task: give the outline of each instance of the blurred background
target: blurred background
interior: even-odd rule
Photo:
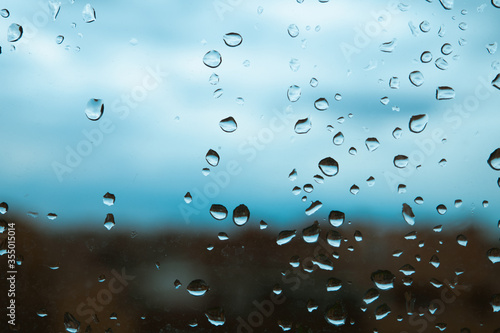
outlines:
[[[499,329],[500,287],[498,281],[500,254],[500,141],[498,107],[500,99],[499,2],[495,1],[401,1],[255,0],[84,2],[76,0],[4,1],[0,6],[0,61],[2,65],[0,128],[2,160],[0,167],[1,259],[7,268],[7,223],[15,223],[17,266],[17,327],[1,320],[2,330],[53,332],[103,331],[110,328],[115,332],[368,332],[420,332],[436,330],[490,332]],[[368,305],[362,296],[373,287],[381,296]],[[330,277],[343,281],[339,291],[326,291]],[[380,275],[395,286],[386,290],[375,283]],[[8,289],[6,268],[2,270],[2,293]],[[193,289],[207,291],[203,296],[190,295]]]

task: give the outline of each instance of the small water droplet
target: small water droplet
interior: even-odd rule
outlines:
[[[60,35],[59,34],[56,38],[56,43],[58,44],[62,44],[62,43],[64,40],[64,36]]]
[[[376,308],[375,311],[375,316],[376,320],[380,320],[384,318],[391,312],[391,308],[386,304],[384,303]]]
[[[492,248],[487,251],[487,256],[490,261],[495,264],[496,263],[500,262],[500,249],[498,248]]]
[[[222,88],[218,88],[220,89],[216,89],[213,94],[213,96],[215,99],[220,98],[223,94],[224,92]]]
[[[379,298],[380,294],[380,293],[377,289],[373,288],[369,288],[365,293],[363,297],[363,301],[367,304],[369,304],[373,302]]]
[[[341,289],[342,287],[342,281],[339,279],[335,278],[332,278],[328,279],[326,287],[327,292],[337,291]]]
[[[454,89],[448,86],[441,86],[436,89],[436,99],[439,100],[447,100],[454,99],[455,97],[455,93]]]
[[[8,27],[7,34],[7,40],[10,42],[15,42],[19,40],[22,37],[23,33],[23,28],[19,24],[13,23]]]
[[[442,54],[444,55],[448,55],[452,53],[453,52],[453,48],[451,44],[447,43],[446,43],[442,45],[441,50]]]
[[[213,308],[206,311],[205,315],[210,323],[215,326],[220,326],[224,325],[226,319],[225,318],[224,310],[221,308]]]
[[[318,81],[316,78],[311,78],[310,83],[311,87],[315,88],[316,87],[317,87],[319,82]]]
[[[299,119],[296,123],[294,129],[297,134],[304,134],[309,132],[311,128],[312,124],[308,117],[303,119]]]
[[[420,59],[422,63],[429,63],[433,58],[432,53],[430,51],[426,51],[422,53]]]
[[[306,243],[313,243],[317,242],[319,237],[320,231],[320,229],[318,221],[315,221],[314,224],[304,229],[303,228],[302,234],[303,238]]]
[[[290,173],[288,177],[290,181],[295,181],[297,178],[297,173],[296,169],[293,169]]]
[[[338,211],[337,211],[334,210],[329,213],[329,220],[330,224],[334,227],[339,227],[344,223],[345,219],[345,213]]]
[[[333,138],[333,143],[338,146],[342,145],[344,141],[344,136],[342,132],[338,132]]]
[[[390,100],[386,95],[384,98],[383,96],[380,100],[381,104],[386,105],[390,102]]]
[[[414,225],[415,223],[415,216],[412,209],[408,204],[404,203],[402,207],[402,214],[405,221],[410,225]]]
[[[107,214],[106,218],[105,219],[104,225],[107,230],[111,230],[115,225],[114,216],[113,214]]]
[[[212,73],[210,77],[209,78],[209,83],[212,85],[217,85],[219,82],[219,77],[216,73]]]
[[[421,22],[419,26],[421,31],[425,33],[429,32],[431,28],[430,23],[427,21],[425,20]]]
[[[392,134],[395,139],[399,139],[402,135],[402,129],[398,127],[393,130]]]
[[[3,18],[8,18],[10,16],[10,12],[6,9],[1,9],[0,12],[0,16]]]
[[[500,170],[500,148],[497,148],[496,150],[491,153],[487,161],[490,167],[495,170]]]
[[[115,201],[115,195],[108,192],[103,196],[103,203],[108,206],[110,206],[114,205]]]
[[[354,184],[354,185],[351,186],[350,190],[351,194],[355,195],[359,193],[359,189],[360,190],[358,186]]]
[[[54,0],[49,0],[48,2],[48,6],[52,16],[53,20],[57,20],[56,19],[59,13],[61,6],[61,2],[53,1]]]
[[[330,177],[335,176],[339,171],[339,166],[336,160],[330,157],[328,157],[323,159],[319,162],[318,166],[324,175]]]
[[[408,157],[404,155],[399,155],[395,156],[393,161],[394,165],[398,168],[404,168],[408,165],[409,161]]]
[[[221,64],[222,60],[222,58],[219,52],[215,50],[211,50],[204,55],[203,59],[203,63],[208,67],[212,68],[216,68]]]
[[[64,315],[64,326],[66,331],[70,333],[78,333],[80,330],[80,323],[71,313],[67,312]]]
[[[423,131],[426,128],[429,118],[427,114],[421,114],[417,115],[413,115],[410,120],[409,123],[409,128],[411,132],[415,133],[419,133]]]
[[[319,201],[313,201],[310,206],[305,210],[305,214],[308,216],[312,215],[316,212],[322,207],[322,203]]]
[[[239,46],[242,42],[243,40],[241,35],[237,33],[233,32],[232,32],[224,35],[223,39],[225,44],[230,47],[234,47]]]
[[[204,280],[198,279],[190,282],[186,288],[189,293],[194,296],[203,296],[209,289],[209,287]]]
[[[85,23],[90,23],[95,21],[96,19],[96,14],[95,9],[90,5],[92,4],[86,4],[82,12],[82,16]]]
[[[6,214],[8,211],[8,204],[6,202],[2,202],[1,204],[0,202],[0,214]]]
[[[300,68],[300,62],[299,60],[295,58],[291,58],[290,63],[289,61],[289,65],[290,69],[294,72],[297,72]]]
[[[487,43],[486,47],[489,54],[495,54],[497,50],[498,46],[497,42],[492,43],[488,44]]]
[[[205,159],[206,158],[207,163],[214,167],[216,167],[219,163],[220,158],[219,154],[215,151],[211,149],[207,152]]]
[[[327,100],[324,98],[318,98],[314,103],[315,108],[320,111],[324,111],[328,109],[329,108],[329,104]]]
[[[379,48],[380,51],[388,53],[392,53],[394,50],[397,44],[397,40],[395,37],[394,39],[388,42],[385,42],[380,45]]]
[[[288,34],[293,38],[297,37],[299,34],[299,28],[294,24],[290,24],[288,27]]]
[[[345,325],[346,320],[347,316],[347,312],[344,306],[340,301],[336,301],[336,303],[332,306],[327,309],[324,316],[326,321],[331,325],[336,326],[340,326]]]
[[[436,67],[441,70],[447,70],[449,66],[448,62],[443,58],[441,57],[436,59],[435,64]]]
[[[219,122],[220,129],[221,128],[224,132],[229,133],[233,133],[237,128],[237,124],[234,118],[232,117],[228,117],[223,119]]]
[[[104,105],[101,99],[90,99],[87,104],[85,109],[85,113],[88,119],[92,121],[96,121],[100,119],[103,114],[104,110]]]
[[[454,1],[455,0],[440,0],[440,2],[444,9],[449,10],[453,9]]]
[[[228,213],[227,209],[223,205],[217,204],[213,204],[210,209],[209,211],[212,217],[217,220],[223,220],[227,217]]]
[[[295,102],[298,101],[301,95],[301,89],[300,87],[296,85],[293,85],[288,88],[287,93],[288,100],[291,102]]]
[[[456,240],[459,245],[466,247],[468,242],[468,241],[466,236],[462,234],[461,234],[457,236]]]
[[[276,241],[278,245],[283,245],[289,243],[296,235],[296,230],[285,230],[280,232],[277,238],[277,241]]]
[[[414,71],[410,73],[409,78],[410,81],[414,86],[419,87],[424,83],[424,78],[423,74],[419,71]]]
[[[233,210],[233,222],[238,226],[242,226],[248,222],[250,216],[250,212],[247,206],[243,204],[242,204],[238,206]]]
[[[392,89],[399,89],[400,87],[400,81],[398,77],[391,77],[389,81],[389,87]]]
[[[382,290],[386,290],[391,289],[394,287],[393,282],[395,278],[395,277],[390,271],[386,270],[377,270],[371,274],[371,279],[378,288]]]
[[[380,144],[378,140],[376,138],[372,137],[373,138],[367,138],[365,142],[366,148],[367,146],[368,151],[372,152],[379,148]]]

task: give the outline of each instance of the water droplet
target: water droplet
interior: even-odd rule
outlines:
[[[6,9],[1,9],[0,12],[0,16],[4,18],[8,18],[10,16],[10,12]]]
[[[297,178],[297,173],[296,169],[293,169],[290,173],[288,177],[290,181],[295,181]]]
[[[415,203],[420,205],[424,203],[424,199],[421,197],[419,196],[415,198],[414,201]]]
[[[288,27],[288,34],[293,38],[297,37],[299,34],[299,28],[294,24],[290,24]]]
[[[432,53],[430,51],[426,51],[422,53],[420,59],[422,63],[429,63],[433,58]]]
[[[333,138],[333,143],[338,146],[342,145],[344,141],[344,136],[342,132],[338,132]]]
[[[434,254],[431,258],[429,262],[432,265],[436,268],[438,268],[440,265],[440,261],[438,256]]]
[[[371,279],[378,288],[382,290],[386,290],[391,289],[394,287],[393,282],[395,278],[395,277],[390,271],[386,270],[376,270],[378,271],[372,273],[371,275]]]
[[[335,247],[340,247],[342,239],[342,237],[340,233],[338,231],[334,230],[330,230],[327,234],[327,241],[330,246]]]
[[[336,302],[333,306],[329,307],[324,316],[327,322],[332,325],[335,326],[341,326],[345,324],[347,316],[347,312],[345,308],[341,302],[340,301],[336,301]]]
[[[242,37],[240,34],[233,32],[232,32],[224,35],[223,39],[225,44],[230,47],[234,47],[239,46],[242,42]]]
[[[104,110],[104,105],[101,99],[90,99],[87,104],[85,109],[85,113],[88,119],[92,121],[96,121],[100,119],[103,114]]]
[[[296,230],[285,230],[280,232],[277,238],[277,241],[276,241],[278,245],[283,245],[289,243],[296,235]]]
[[[493,43],[487,44],[486,47],[489,54],[495,54],[497,50],[498,46],[499,45],[495,42]]]
[[[114,215],[112,214],[107,214],[106,218],[105,219],[104,225],[106,229],[110,230],[115,226]]]
[[[267,229],[268,225],[265,221],[261,220],[259,225],[261,230]]]
[[[453,52],[453,48],[451,44],[447,43],[446,43],[442,45],[441,50],[442,54],[444,55],[448,55],[452,53]]]
[[[190,282],[186,289],[191,295],[196,296],[203,296],[209,289],[209,287],[204,280],[198,279],[191,282]]]
[[[247,206],[243,204],[242,204],[238,206],[233,210],[233,221],[237,226],[241,226],[247,223],[249,219],[250,215],[250,212]]]
[[[444,9],[449,10],[453,9],[454,1],[455,0],[440,0],[440,2]]]
[[[491,298],[490,305],[492,306],[493,312],[500,312],[500,294],[494,294]],[[498,3],[500,8],[500,0]]]
[[[395,37],[394,39],[388,42],[385,42],[380,45],[379,48],[380,51],[388,53],[392,53],[395,48],[397,44],[397,40]]]
[[[210,169],[208,168],[204,168],[202,169],[202,173],[204,176],[208,176],[210,173]]]
[[[316,78],[311,78],[310,83],[311,87],[315,88],[316,87],[317,87],[319,82],[318,81]]]
[[[414,267],[409,264],[406,264],[402,266],[399,271],[405,275],[405,276],[409,276],[415,273],[416,272]]]
[[[314,224],[304,229],[303,228],[302,234],[303,238],[306,243],[313,243],[317,242],[320,233],[320,229],[318,221],[315,221]]]
[[[205,315],[210,323],[215,326],[220,326],[224,325],[226,319],[225,318],[224,310],[221,308],[213,308],[206,311]]]
[[[367,146],[368,151],[372,152],[376,150],[380,145],[379,141],[375,138],[373,137],[371,138],[367,138],[365,142],[366,148]]]
[[[419,71],[414,71],[410,73],[409,78],[410,81],[414,86],[419,87],[424,83],[424,79],[423,74]]]
[[[220,129],[221,128],[224,132],[229,133],[231,133],[237,130],[237,124],[234,118],[232,117],[228,117],[223,119],[219,122]]]
[[[318,309],[318,305],[317,304],[313,299],[309,299],[307,303],[307,308],[308,312],[310,312],[314,311]]]
[[[360,190],[358,186],[354,184],[354,185],[351,186],[350,190],[351,194],[355,195],[359,193],[359,189]]]
[[[329,104],[327,100],[324,98],[318,98],[314,103],[315,108],[320,111],[325,111],[329,108]]]
[[[445,70],[448,69],[449,65],[447,61],[443,58],[441,57],[436,59],[435,64],[436,67],[441,70]]]
[[[206,158],[207,163],[214,167],[216,167],[219,163],[220,158],[218,153],[215,151],[211,149],[207,152],[205,159]]]
[[[86,4],[82,12],[82,15],[84,22],[89,23],[94,22],[96,19],[96,13],[94,9],[91,5],[92,4]]]
[[[355,147],[351,147],[348,152],[349,152],[349,154],[353,155],[353,156],[357,154],[357,151]]]
[[[386,304],[384,303],[376,308],[375,311],[375,316],[376,320],[380,320],[384,318],[391,312],[391,308]]]
[[[402,207],[402,214],[405,221],[410,225],[414,225],[415,223],[415,216],[413,212],[411,207],[408,204],[404,203]]]
[[[23,27],[18,24],[13,23],[8,27],[7,34],[7,40],[10,42],[15,42],[19,40],[22,37],[23,33]]]
[[[209,83],[212,85],[217,85],[219,82],[219,77],[216,73],[212,73],[210,77],[209,78]]]
[[[500,8],[500,0],[492,0],[492,5],[497,8]]]
[[[228,213],[227,209],[223,205],[217,204],[213,204],[210,209],[209,211],[212,217],[217,220],[223,220],[227,217]]]
[[[219,52],[215,50],[211,50],[204,55],[203,59],[203,63],[208,67],[212,68],[216,68],[221,64],[222,60],[222,58]]]
[[[115,195],[108,192],[103,196],[103,203],[108,206],[110,206],[114,205],[115,201]]]
[[[305,192],[310,193],[312,192],[314,188],[312,184],[305,184],[304,187],[303,186]]]
[[[344,223],[345,219],[345,213],[338,211],[332,210],[329,215],[329,220],[330,224],[334,227],[339,227]]]
[[[392,134],[395,139],[399,139],[401,137],[402,133],[402,129],[398,127],[393,130]]]
[[[294,129],[297,134],[304,134],[309,132],[311,128],[312,124],[308,117],[303,119],[299,119],[296,123]]]
[[[491,153],[487,161],[490,167],[495,170],[500,170],[500,148],[497,148],[496,150]]]
[[[223,90],[222,88],[218,88],[220,89],[216,89],[213,94],[213,97],[216,99],[222,96],[224,91]]]
[[[398,168],[404,168],[408,165],[409,161],[408,157],[404,155],[396,155],[393,161],[394,165]]]
[[[287,95],[288,99],[290,102],[294,102],[298,101],[301,95],[301,89],[300,87],[296,85],[293,85],[288,88]]]
[[[0,202],[0,214],[6,214],[8,210],[8,204],[6,202],[2,202],[1,204]]]
[[[429,32],[431,28],[430,23],[427,21],[425,20],[421,22],[419,26],[421,31],[425,33]]]
[[[370,176],[366,181],[368,186],[371,187],[373,187],[375,184],[375,178],[372,176]]]
[[[339,171],[339,166],[336,160],[330,157],[328,157],[323,159],[319,162],[318,166],[322,172],[325,176],[330,177],[337,175]]]
[[[457,243],[462,246],[466,247],[468,242],[468,241],[465,235],[461,234],[456,237],[456,239]]]
[[[421,114],[417,115],[413,115],[410,120],[409,123],[409,128],[411,132],[415,133],[419,133],[423,131],[426,128],[429,118],[427,114]]]
[[[373,302],[379,298],[380,294],[380,293],[377,289],[373,288],[370,288],[370,289],[366,291],[363,297],[363,301],[367,304],[369,304]]]
[[[437,212],[441,215],[444,215],[447,211],[447,209],[445,205],[441,204],[436,207]]]
[[[389,81],[389,87],[392,89],[399,89],[400,87],[400,81],[398,77],[391,77]]]
[[[492,248],[487,251],[487,256],[490,261],[495,264],[496,263],[500,262],[500,249],[498,248]]]
[[[390,99],[388,97],[384,97],[380,99],[381,104],[386,105],[390,102]]]
[[[319,201],[313,201],[310,206],[305,210],[305,214],[309,216],[313,214],[317,211],[322,207],[322,203]]]
[[[67,332],[74,333],[78,333],[80,330],[80,323],[71,313],[67,312],[64,315],[64,326]]]
[[[437,88],[436,93],[436,99],[439,100],[447,100],[454,99],[455,97],[455,93],[454,89],[448,86],[441,86]]]
[[[56,19],[59,13],[61,5],[61,2],[53,1],[54,0],[49,0],[48,2],[48,6],[50,11],[52,15],[53,20],[57,20]]]
[[[59,34],[56,38],[56,43],[58,44],[62,44],[62,43],[64,40],[64,36],[60,35]]]
[[[294,72],[297,72],[300,68],[300,62],[299,60],[295,58],[291,58],[290,63],[289,61],[289,65],[290,69]]]
[[[460,23],[459,23],[458,27],[463,31],[467,30],[468,26],[466,22],[462,22]]]
[[[340,290],[342,286],[342,281],[339,279],[335,278],[331,278],[329,279],[328,279],[326,287],[328,293],[329,292],[336,291]]]
[[[48,219],[52,221],[56,219],[57,218],[57,214],[53,213],[48,213],[47,216]]]
[[[224,241],[228,240],[229,238],[227,234],[228,233],[223,232],[219,232],[218,235],[219,240]]]

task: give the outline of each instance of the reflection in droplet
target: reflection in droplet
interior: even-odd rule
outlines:
[[[114,205],[115,201],[115,195],[108,192],[103,196],[103,203],[108,206],[110,206]]]
[[[216,167],[219,163],[220,158],[219,154],[215,151],[211,149],[207,152],[205,159],[206,157],[206,160],[211,166]]]
[[[313,243],[317,242],[320,233],[320,229],[318,221],[315,221],[314,224],[304,229],[303,228],[302,234],[303,238],[306,243]]]
[[[227,217],[228,213],[227,209],[223,205],[217,204],[213,204],[210,209],[209,211],[212,217],[217,220],[223,220]]]
[[[305,210],[305,214],[308,216],[312,215],[322,207],[322,203],[319,201],[313,201],[310,206]]]
[[[457,243],[462,246],[465,247],[467,246],[468,241],[466,236],[462,234],[461,234],[456,237],[456,239]]]
[[[397,127],[393,130],[392,134],[395,139],[399,139],[401,137],[402,133],[402,129],[398,127]]]
[[[335,278],[331,278],[329,279],[328,279],[326,287],[327,291],[328,292],[337,291],[341,289],[342,287],[342,281],[339,279]]]
[[[450,43],[446,43],[442,45],[441,50],[442,54],[444,55],[448,55],[452,53],[453,52],[453,48]]]
[[[19,24],[13,23],[8,27],[7,34],[7,40],[10,42],[15,42],[19,40],[22,37],[23,33],[23,28]]]
[[[318,166],[324,175],[330,177],[335,176],[339,171],[339,166],[336,160],[330,157],[328,157],[323,159],[319,162]]]
[[[409,123],[409,129],[414,133],[419,133],[423,131],[426,128],[429,118],[427,114],[420,114],[418,115],[413,115],[410,120]]]
[[[85,109],[85,113],[88,119],[92,121],[96,121],[100,119],[103,114],[104,110],[104,105],[101,99],[90,99],[87,104]]]
[[[95,9],[90,5],[92,4],[86,4],[82,12],[82,16],[85,23],[90,23],[95,21],[96,19],[96,14]]]
[[[203,59],[203,63],[207,66],[211,68],[216,68],[221,64],[222,60],[222,58],[219,52],[215,50],[211,50],[204,55]]]
[[[441,204],[436,207],[437,212],[441,215],[444,215],[447,211],[447,209],[445,205]]]
[[[384,303],[376,308],[375,311],[375,316],[376,320],[380,320],[384,318],[391,312],[391,308],[386,304]]]
[[[238,206],[233,210],[233,221],[237,226],[241,226],[247,223],[249,219],[250,215],[250,212],[247,206],[243,204],[242,204]]]
[[[230,47],[234,47],[239,46],[242,42],[242,38],[240,34],[233,32],[232,32],[224,35],[223,39],[225,44]]]
[[[228,117],[223,119],[219,122],[220,129],[221,128],[224,132],[229,133],[231,133],[237,130],[237,124],[234,118],[232,117]]]
[[[398,77],[391,77],[389,81],[389,87],[392,89],[399,89],[400,87],[400,81]]]
[[[290,181],[295,181],[297,178],[297,173],[296,169],[293,169],[290,173],[288,177]]]
[[[327,234],[327,241],[330,246],[335,247],[340,247],[342,239],[342,237],[340,233],[338,231],[334,230],[330,230]]]
[[[373,288],[370,288],[370,289],[366,291],[363,297],[363,301],[367,304],[369,304],[378,299],[380,295],[380,293],[377,289]]]
[[[435,64],[436,67],[441,70],[445,70],[448,69],[449,65],[447,61],[443,58],[441,57],[436,59]]]

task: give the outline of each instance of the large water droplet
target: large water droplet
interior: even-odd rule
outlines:
[[[376,138],[372,137],[373,138],[367,138],[365,142],[366,148],[367,146],[368,151],[372,152],[379,148],[380,144],[378,140]]]
[[[289,243],[296,235],[296,230],[285,230],[280,232],[277,238],[277,241],[276,241],[278,245],[283,245]]]
[[[398,168],[404,168],[408,165],[409,161],[408,157],[404,155],[399,155],[395,156],[393,161],[394,165]]]
[[[406,222],[410,225],[414,225],[415,223],[415,216],[413,212],[411,207],[408,204],[404,203],[403,202],[402,213],[403,217]]]
[[[297,37],[299,34],[299,30],[298,26],[294,24],[290,24],[288,27],[288,34],[293,38]]]
[[[215,50],[211,50],[204,55],[203,59],[203,63],[207,66],[211,68],[216,68],[221,64],[222,60],[222,58],[219,52]]]
[[[238,206],[233,210],[233,221],[237,226],[241,226],[247,223],[249,219],[250,215],[250,212],[247,206],[243,204],[242,204]]]
[[[310,206],[306,209],[305,214],[309,216],[313,214],[317,211],[322,207],[322,203],[319,201],[313,201]]]
[[[447,100],[454,99],[455,97],[455,93],[454,89],[448,86],[441,86],[437,88],[436,93],[436,99],[439,100]]]
[[[338,146],[342,145],[344,141],[344,136],[342,132],[338,132],[333,138],[333,143]]]
[[[366,291],[363,297],[363,301],[367,304],[369,304],[378,299],[380,295],[380,293],[377,289],[373,288],[370,288],[370,289]]]
[[[429,118],[427,114],[420,114],[418,115],[413,115],[410,120],[409,123],[409,129],[414,133],[419,133],[423,131],[426,128]]]
[[[330,157],[328,157],[321,160],[318,165],[320,169],[325,176],[331,177],[336,175],[339,171],[339,166],[336,160]]]
[[[420,59],[422,63],[428,63],[433,60],[432,59],[433,57],[431,52],[429,51],[424,51],[421,55]]]
[[[447,10],[449,10],[453,9],[454,1],[455,0],[440,0],[441,5]]]
[[[224,310],[221,308],[213,308],[208,310],[205,314],[207,318],[207,319],[212,325],[216,326],[220,326],[224,325],[226,319],[225,318]]]
[[[491,1],[493,6],[497,8],[500,8],[500,0],[493,0]]]
[[[23,33],[23,27],[18,24],[13,23],[8,27],[7,34],[7,40],[10,42],[15,42],[19,40],[22,37]]]
[[[340,233],[338,231],[334,230],[330,230],[327,234],[327,241],[330,246],[335,247],[340,247],[342,239],[342,237]]]
[[[326,321],[330,324],[334,326],[341,326],[345,324],[347,316],[347,312],[345,308],[341,302],[337,301],[333,306],[329,307],[324,316],[325,316]]]
[[[371,274],[371,279],[378,288],[382,290],[386,290],[391,289],[394,287],[393,282],[395,278],[395,277],[390,271],[386,270],[377,270],[377,271]]]
[[[101,99],[90,99],[87,104],[85,109],[85,113],[88,119],[92,121],[96,121],[100,119],[103,114],[104,110],[104,105]]]
[[[344,223],[345,219],[345,215],[343,212],[334,210],[330,212],[329,217],[329,221],[331,225],[335,227],[339,227]]]
[[[67,312],[64,315],[64,326],[67,332],[74,333],[78,333],[80,330],[80,323],[71,313]]]
[[[94,22],[96,19],[96,14],[95,9],[90,5],[92,4],[86,4],[82,12],[82,15],[84,22],[89,23]]]
[[[493,152],[491,153],[487,161],[491,168],[492,168],[495,170],[500,170],[500,148],[498,148]]]
[[[391,308],[386,304],[384,303],[376,308],[375,312],[375,316],[376,320],[380,320],[384,318],[391,312]]]
[[[103,196],[103,203],[108,206],[110,206],[114,205],[115,201],[115,195],[108,192]]]
[[[227,217],[228,213],[227,209],[223,205],[217,204],[213,204],[210,209],[209,211],[212,217],[217,220],[223,220]]]
[[[490,261],[495,264],[496,263],[500,262],[500,249],[498,248],[492,248],[487,251],[487,256]]]
[[[409,78],[410,81],[414,86],[419,87],[424,83],[424,79],[423,74],[419,71],[414,71],[410,73]]]
[[[293,85],[288,88],[287,93],[288,100],[291,102],[295,102],[298,101],[301,95],[301,89],[300,87],[296,85]]]
[[[104,225],[106,228],[106,229],[110,230],[115,226],[114,215],[112,214],[107,214],[106,218],[105,219]]]
[[[225,44],[230,47],[234,47],[239,46],[242,42],[243,39],[242,38],[240,34],[233,32],[232,32],[224,35],[223,39]]]
[[[294,129],[297,134],[304,134],[309,132],[311,128],[312,124],[308,117],[303,119],[299,119],[295,125]]]
[[[196,296],[203,296],[209,289],[209,287],[204,280],[199,279],[191,281],[187,287],[187,290],[191,295]]]
[[[342,281],[339,279],[335,278],[332,278],[328,279],[326,288],[328,292],[336,291],[340,290],[342,286]]]
[[[329,104],[327,100],[324,98],[318,98],[314,103],[315,108],[320,111],[324,111],[328,109],[329,108]]]
[[[232,117],[228,117],[223,119],[219,122],[220,129],[221,128],[224,132],[229,133],[231,133],[237,130],[237,124],[234,118]]]
[[[210,165],[214,167],[218,165],[220,158],[219,154],[215,151],[211,149],[207,152],[206,156],[206,160]]]
[[[317,242],[318,238],[319,238],[320,230],[318,221],[315,221],[314,224],[304,229],[303,228],[302,234],[303,238],[306,243],[313,243]]]

